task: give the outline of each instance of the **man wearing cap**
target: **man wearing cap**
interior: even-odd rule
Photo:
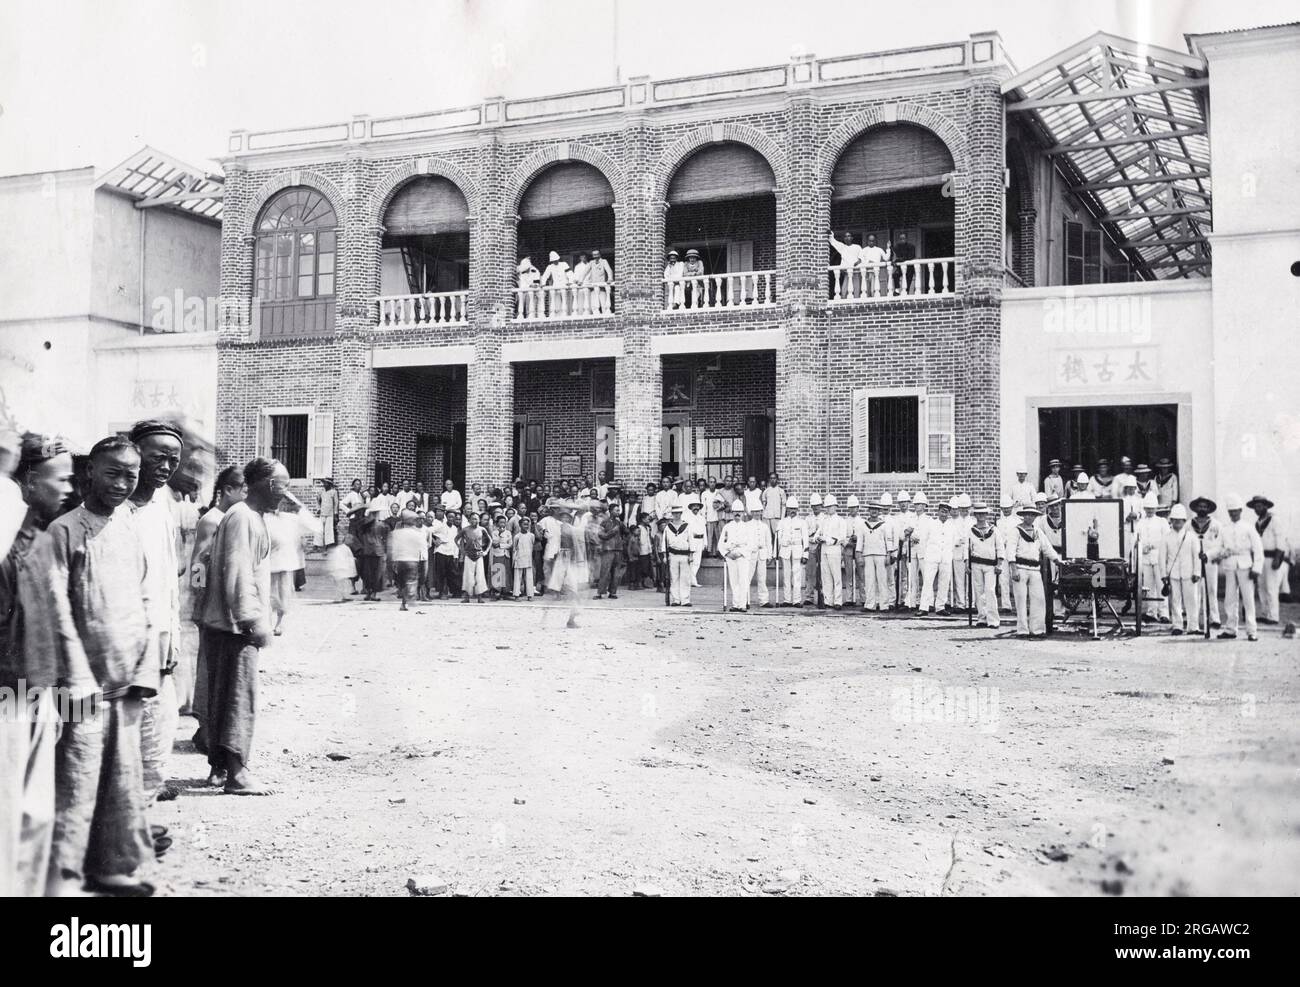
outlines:
[[[1187,523],[1187,513],[1182,504],[1176,504],[1170,509],[1169,526],[1161,544],[1159,568],[1164,578],[1169,580],[1169,602],[1172,635],[1195,634],[1199,630],[1198,585],[1200,580],[1199,541]]]
[[[937,504],[938,519],[923,519],[931,522],[920,528],[919,554],[923,563],[920,598],[917,612],[918,616],[937,610],[939,616],[951,616],[951,611],[948,604],[952,572],[952,559],[954,532],[950,523],[951,509],[949,501],[941,500]],[[913,502],[920,505],[922,494]]]
[[[57,438],[29,433],[12,442],[18,461],[16,485],[24,512],[9,548],[0,561],[0,690],[16,698],[26,689],[27,702],[0,702],[0,897],[36,897],[44,894],[55,812],[55,756],[58,714],[55,690],[66,676],[54,630],[56,623],[50,594],[44,590],[44,572],[32,569],[32,561],[48,556],[46,528],[56,519],[73,492],[73,460],[70,450]],[[0,482],[9,480],[7,466],[0,470]]]
[[[969,561],[971,569],[972,601],[977,617],[986,627],[995,628],[1000,626],[997,592],[998,575],[1001,561],[1004,557],[1003,542],[997,529],[990,522],[991,509],[983,501],[973,504],[975,523],[968,528]]]
[[[167,482],[180,466],[184,446],[179,429],[167,422],[147,420],[135,423],[129,436],[141,454],[139,481],[128,501],[144,551],[151,604],[150,624],[158,639],[153,651],[160,663],[160,678],[156,693],[144,699],[142,719],[144,786],[147,797],[154,798],[164,789],[166,764],[180,719],[173,675],[177,662],[179,643],[179,595],[176,523],[172,511],[174,503]]]
[[[844,587],[844,602],[851,605],[863,602],[864,560],[860,547],[865,528],[865,519],[860,513],[860,502],[856,494],[850,494],[846,500],[847,515],[845,516],[846,538],[843,556],[843,568],[842,583]]]
[[[913,554],[910,529],[914,524],[915,515],[911,505],[911,495],[905,490],[900,490],[891,510],[889,520],[896,549],[896,577],[898,585],[896,593],[896,609],[914,608],[914,604],[911,600],[913,581],[911,574],[911,565]]]
[[[1151,476],[1151,468],[1145,464],[1139,464],[1135,470],[1134,477],[1137,495],[1143,498],[1152,487],[1153,483]]]
[[[856,549],[859,561],[859,593],[864,611],[885,611],[892,606],[892,587],[887,576],[896,548],[891,525],[881,517],[881,511],[890,505],[889,495],[885,492],[879,500],[868,503],[866,519],[858,519],[856,534]]]
[[[692,540],[691,573],[690,585],[694,588],[699,588],[698,575],[702,562],[707,541],[707,528],[702,509],[703,503],[699,495],[692,493],[685,496],[686,512],[683,517],[691,532]]]
[[[691,574],[691,558],[693,546],[693,535],[689,525],[684,519],[685,506],[683,500],[672,505],[670,519],[663,529],[663,539],[668,562],[668,573],[670,592],[670,606],[690,606]]]
[[[718,491],[716,478],[709,476],[705,490],[700,495],[703,505],[702,512],[707,531],[706,548],[707,555],[718,557],[718,544],[722,523],[721,516],[725,509],[726,503],[722,491]]]
[[[1224,499],[1230,521],[1222,528],[1222,547],[1220,556],[1225,582],[1224,605],[1225,609],[1224,629],[1218,636],[1223,639],[1237,638],[1241,609],[1245,611],[1247,640],[1257,640],[1255,600],[1255,585],[1264,567],[1263,544],[1255,525],[1242,518],[1244,503],[1239,495],[1230,492]]]
[[[1059,555],[1033,522],[1042,513],[1038,507],[1031,505],[1018,508],[1017,513],[1021,522],[1015,530],[1014,550],[1007,558],[1010,563],[1017,618],[1017,636],[1042,637],[1045,633],[1045,598],[1042,577],[1042,560],[1046,558],[1054,562],[1060,562]]]
[[[837,610],[843,607],[843,547],[848,535],[846,519],[838,514],[838,499],[832,494],[828,494],[823,501],[825,511],[814,537],[820,548],[820,564],[823,604]]]
[[[1010,495],[1014,503],[1018,505],[1032,505],[1035,491],[1033,485],[1027,481],[1028,471],[1021,465],[1015,472],[1017,479],[1011,486]]]
[[[923,540],[927,539],[931,528],[938,522],[927,513],[929,505],[927,497],[923,491],[917,491],[912,497],[910,503],[911,510],[904,515],[904,536],[902,540],[910,554],[907,572],[907,605],[909,609],[919,609],[922,592],[924,561],[924,553]]]
[[[568,314],[568,304],[569,266],[556,251],[550,251],[548,258],[548,265],[542,275],[540,285],[548,299],[548,314],[550,318],[558,318]]]
[[[1143,501],[1143,516],[1136,524],[1135,534],[1137,545],[1137,562],[1139,567],[1143,601],[1143,614],[1165,624],[1169,622],[1161,592],[1163,578],[1159,565],[1160,548],[1168,529],[1167,521],[1155,515],[1159,503],[1154,491],[1150,491]]]
[[[1134,477],[1127,477],[1120,492],[1123,504],[1122,513],[1122,519],[1131,538],[1132,533],[1136,530],[1136,526],[1143,516],[1143,505],[1144,495],[1139,493],[1137,489],[1139,481]]]
[[[807,560],[808,544],[808,533],[806,520],[799,516],[799,500],[791,495],[786,502],[786,515],[779,524],[776,536],[777,553],[782,565],[785,596],[784,606],[803,607],[804,567]]]
[[[1206,605],[1200,596],[1204,593],[1209,593],[1209,628],[1218,630],[1221,626],[1221,618],[1218,595],[1219,561],[1223,554],[1222,531],[1220,523],[1212,517],[1217,509],[1217,503],[1206,497],[1196,497],[1189,506],[1195,515],[1188,524],[1191,532],[1198,540],[1199,565],[1198,572],[1204,578],[1196,585],[1197,599],[1196,606],[1198,615],[1204,615]]]
[[[972,523],[970,515],[971,500],[968,494],[960,493],[952,499],[953,516],[949,521],[949,526],[953,536],[953,555],[951,585],[951,597],[959,611],[965,611],[968,606],[966,591],[969,550],[969,533]]]
[[[1256,515],[1255,528],[1260,537],[1264,559],[1262,574],[1258,587],[1259,602],[1258,611],[1258,622],[1267,625],[1277,624],[1279,619],[1279,595],[1282,588],[1288,585],[1290,543],[1285,530],[1272,512],[1275,503],[1261,494],[1256,494],[1246,504]]]
[[[687,308],[697,309],[708,307],[708,285],[704,279],[705,269],[698,250],[690,247],[686,252],[686,257],[683,273],[686,280],[685,289],[685,304]]]
[[[1065,486],[1064,479],[1061,475],[1061,460],[1052,458],[1049,462],[1049,475],[1043,480],[1043,491],[1051,501],[1065,498]]]
[[[1161,504],[1170,505],[1180,502],[1180,487],[1177,474],[1173,472],[1173,462],[1165,456],[1155,463],[1157,474],[1154,481]]]
[[[1000,515],[994,524],[998,539],[1001,559],[1010,560],[1014,554],[1015,529],[1020,521],[1014,512],[1015,505],[1009,496],[1003,495],[999,503]],[[1008,562],[1007,566],[1002,568],[999,574],[1001,608],[1011,612],[1015,610]]]
[[[747,520],[751,541],[755,547],[755,551],[749,558],[750,580],[757,580],[757,601],[761,607],[771,608],[767,583],[767,570],[769,562],[774,556],[772,532],[760,515],[761,511],[747,504]]]
[[[1111,475],[1109,460],[1101,457],[1097,462],[1097,470],[1089,484],[1089,488],[1095,499],[1109,499],[1114,497],[1117,492],[1114,482],[1115,478]]]
[[[723,528],[719,544],[719,549],[725,561],[727,585],[731,595],[730,608],[731,612],[742,612],[749,609],[749,585],[752,574],[751,557],[757,553],[757,546],[752,543],[752,530],[747,520],[744,499],[736,499],[731,506],[731,519]]]
[[[684,288],[685,266],[680,260],[678,252],[673,248],[668,253],[663,279],[667,290],[668,308],[675,310],[680,309],[684,303]]]
[[[821,584],[821,545],[817,538],[818,531],[823,520],[823,505],[821,495],[814,492],[810,497],[811,516],[806,519],[807,529],[808,549],[805,556],[804,589],[803,602],[811,605],[817,603]]]
[[[1127,480],[1133,479],[1132,466],[1132,462],[1130,458],[1124,455],[1120,459],[1120,467],[1119,471],[1113,478],[1112,487],[1112,491],[1117,494],[1121,492]]]

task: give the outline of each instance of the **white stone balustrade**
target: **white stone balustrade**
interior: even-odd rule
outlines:
[[[600,284],[557,287],[514,288],[515,309],[514,322],[534,322],[607,317],[614,314],[615,293],[616,283],[610,282]]]
[[[467,323],[467,311],[468,291],[457,291],[396,296],[382,296],[378,298],[378,328],[405,328],[435,325],[463,325]]]
[[[690,310],[707,310],[764,307],[775,305],[776,270],[708,274],[684,277],[680,279],[662,279],[663,295],[663,311]]]
[[[845,304],[901,298],[922,298],[950,296],[956,292],[956,259],[952,257],[939,258],[927,258],[904,262],[854,266],[838,265],[828,266],[829,284],[829,303],[834,304]]]

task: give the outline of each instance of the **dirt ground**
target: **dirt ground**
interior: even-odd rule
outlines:
[[[1300,892],[1300,644],[1267,627],[1256,644],[1150,635],[1142,639],[1021,641],[966,627],[965,620],[921,620],[777,611],[722,615],[714,591],[692,611],[663,608],[654,592],[624,594],[617,604],[587,603],[570,629],[565,608],[524,603],[431,603],[400,614],[395,602],[329,604],[315,579],[264,658],[253,768],[279,792],[270,798],[236,798],[201,786],[207,767],[188,741],[194,721],[183,719],[171,768],[181,796],[158,806],[152,820],[169,826],[176,843],[153,876],[163,894],[408,895],[407,882],[458,895],[1006,895],[1262,895]]]

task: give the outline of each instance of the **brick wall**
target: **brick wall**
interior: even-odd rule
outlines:
[[[520,131],[479,133],[436,154],[372,157],[374,148],[344,152],[304,168],[251,169],[236,161],[228,169],[222,241],[222,296],[227,305],[219,347],[219,436],[228,460],[252,450],[256,405],[308,403],[335,412],[335,475],[366,475],[392,442],[373,412],[388,385],[365,362],[371,347],[473,345],[466,392],[467,480],[494,483],[510,471],[515,414],[551,404],[558,429],[590,432],[590,388],[537,379],[539,365],[502,363],[504,342],[620,336],[624,350],[615,363],[619,473],[641,483],[658,472],[662,361],[649,350],[653,334],[783,329],[784,347],[768,355],[775,394],[777,466],[795,490],[847,488],[850,457],[848,395],[876,381],[915,382],[955,395],[957,412],[956,475],[925,483],[937,492],[951,486],[990,496],[996,492],[999,451],[998,373],[1003,240],[1005,134],[998,78],[972,71],[965,84],[927,90],[919,78],[907,94],[833,101],[830,92],[791,91],[782,106],[742,115],[724,99],[709,120],[664,120],[653,113],[631,112],[607,126],[594,117],[566,137],[524,139]],[[894,117],[931,128],[950,145],[957,170],[949,214],[956,232],[960,285],[958,297],[920,302],[901,299],[843,310],[825,307],[826,232],[833,218],[829,180],[838,152],[864,130]],[[666,238],[739,216],[732,203],[665,209],[663,202],[672,173],[693,151],[719,138],[756,146],[771,162],[778,187],[767,214],[742,217],[755,230],[767,223],[775,231],[755,260],[778,271],[778,305],[764,310],[662,315],[660,287]],[[425,173],[449,176],[464,190],[471,214],[469,325],[375,331],[373,297],[378,293],[383,205],[406,179]],[[340,221],[335,334],[326,340],[254,342],[247,300],[251,294],[252,229],[259,209],[278,188],[298,184],[319,188],[334,202]],[[514,264],[525,249],[535,260],[566,241],[576,249],[613,242],[617,262],[618,315],[607,319],[543,325],[513,323]],[[552,163],[585,160],[607,176],[616,199],[594,226],[518,223],[516,213],[527,184]],[[893,196],[886,205],[932,215],[922,192]],[[572,388],[572,410],[555,403]]]
[[[374,371],[373,455],[376,461],[389,462],[394,480],[417,480],[417,444],[420,436],[433,436],[452,439],[454,423],[466,421],[466,373],[463,367],[449,367],[433,372],[387,369]],[[439,475],[437,479],[439,486],[446,477]],[[366,475],[369,483],[374,471]]]

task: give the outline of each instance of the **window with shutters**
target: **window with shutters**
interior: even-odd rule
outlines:
[[[287,469],[292,480],[318,479],[329,476],[332,472],[333,428],[333,412],[307,407],[262,408],[258,420],[258,456],[279,460]]]
[[[927,394],[924,388],[855,389],[852,398],[852,469],[855,478],[876,474],[951,473],[954,469],[955,426],[954,421],[954,397],[949,394]]]

